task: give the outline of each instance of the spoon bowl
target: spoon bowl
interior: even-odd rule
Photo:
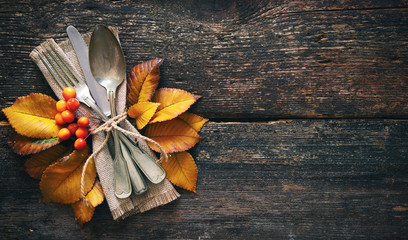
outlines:
[[[91,39],[89,47],[89,57],[90,67],[96,81],[101,85],[106,88],[107,91],[112,91],[116,92],[116,88],[125,80],[126,74],[126,65],[124,55],[119,43],[114,35],[106,26],[102,25],[97,25],[94,30]]]

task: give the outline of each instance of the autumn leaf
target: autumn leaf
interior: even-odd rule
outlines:
[[[204,118],[198,115],[186,112],[177,117],[179,118],[185,122],[196,131],[199,132],[203,126],[209,119]]]
[[[196,193],[196,186],[198,170],[193,158],[189,153],[185,152],[174,153],[170,154],[167,162],[162,162],[162,167],[165,169],[167,178],[175,185],[190,191]]]
[[[160,103],[160,105],[157,110],[157,111],[151,120],[150,123],[162,122],[168,120],[170,120],[174,118],[188,110],[192,104],[194,104],[201,96],[191,94],[186,91],[178,89],[168,88],[161,88],[156,91],[152,99],[152,102]]]
[[[100,183],[97,179],[95,182],[95,184],[92,189],[86,196],[86,198],[88,202],[91,206],[95,207],[99,205],[103,202],[104,198],[104,195],[101,184]]]
[[[8,143],[15,153],[22,155],[34,154],[47,149],[61,142],[61,141],[58,137],[54,138],[44,139],[29,138],[16,133],[15,135],[8,140]]]
[[[149,101],[158,85],[160,77],[159,67],[163,61],[163,59],[155,59],[139,64],[132,68],[128,76],[127,87],[128,90],[127,101],[129,105],[133,105],[137,103]]]
[[[102,203],[104,199],[104,196],[101,185],[99,181],[95,181],[95,184],[92,189],[86,196],[87,202],[88,200],[88,206],[83,199],[82,199],[70,205],[72,207],[77,221],[80,225],[82,227],[84,223],[89,222],[92,218],[94,214],[95,207]]]
[[[82,150],[74,150],[70,155],[63,157],[57,162],[49,166],[44,172],[41,179],[40,186],[45,203],[50,201],[67,204],[69,203],[73,203],[79,200],[81,196],[81,177],[83,166],[87,158],[90,151],[89,147],[87,147]],[[85,192],[88,193],[94,184],[96,176],[96,171],[93,158],[91,159],[87,167],[84,182],[85,186],[84,187]]]
[[[129,108],[128,113],[129,116],[136,119],[136,124],[138,129],[142,129],[143,127],[147,125],[147,124],[153,116],[157,109],[160,104],[158,103],[146,102],[142,102],[133,105]]]
[[[32,177],[36,179],[40,180],[44,171],[49,165],[57,160],[65,154],[67,153],[68,149],[68,148],[61,144],[60,144],[38,153],[34,155],[26,161],[24,167],[25,167],[25,171]]]
[[[196,131],[185,122],[180,119],[176,118],[169,121],[151,124],[146,127],[145,135],[160,144],[163,149],[168,153],[179,152],[187,150],[191,148],[198,142],[202,139],[201,138]],[[148,142],[149,145],[154,151],[161,152],[155,144]]]
[[[81,199],[81,200],[72,204],[71,205],[72,209],[73,209],[76,221],[80,224],[81,227],[83,227],[83,224],[90,221],[92,218],[94,214],[95,207],[94,207],[91,205],[86,205],[85,201]]]
[[[60,128],[56,123],[54,119],[55,115],[57,112],[55,105],[56,101],[47,95],[36,93],[29,94],[31,95],[18,98],[12,106],[4,109],[3,110],[11,125],[15,130],[18,133],[25,136],[33,138],[55,138],[57,135]]]

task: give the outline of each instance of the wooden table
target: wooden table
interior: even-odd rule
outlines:
[[[0,9],[0,108],[11,106],[17,97],[39,92],[54,96],[37,66],[29,58],[30,51],[47,38],[53,38],[58,42],[66,37],[65,27],[71,23],[82,32],[90,31],[98,23],[119,27],[121,42],[126,56],[128,69],[141,62],[158,57],[166,59],[161,68],[161,86],[179,88],[203,96],[191,110],[212,120],[202,130],[203,141],[191,151],[199,168],[197,194],[178,189],[182,196],[176,202],[118,222],[113,221],[106,203],[96,209],[93,220],[82,228],[76,223],[71,208],[67,205],[43,203],[38,181],[30,178],[21,168],[26,158],[13,153],[5,142],[12,130],[1,112],[0,141],[1,200],[0,223],[1,239],[304,239],[389,239],[408,238],[408,1],[320,1],[316,0],[300,1],[253,1],[249,0],[205,1],[172,1],[156,0],[135,2],[127,0],[119,1],[9,1],[1,0]]]

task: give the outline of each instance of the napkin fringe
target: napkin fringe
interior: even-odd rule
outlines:
[[[140,202],[135,207],[134,205],[129,203],[125,204],[122,204],[121,208],[111,210],[112,215],[115,220],[119,219],[124,219],[129,216],[133,214],[146,212],[147,211],[152,209],[156,207],[162,206],[177,199],[180,195],[178,192],[174,191],[168,191],[158,195],[157,195],[153,198],[148,199],[144,201]]]

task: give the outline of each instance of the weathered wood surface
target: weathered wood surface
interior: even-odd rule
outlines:
[[[10,238],[75,239],[81,238],[114,239],[132,238],[141,239],[276,239],[318,238],[333,239],[389,239],[408,236],[407,220],[408,216],[408,121],[377,120],[293,120],[262,123],[209,123],[203,128],[202,135],[205,139],[192,151],[199,169],[198,194],[183,191],[180,199],[173,203],[117,223],[112,221],[106,204],[97,208],[93,220],[81,230],[75,221],[70,206],[43,203],[37,180],[33,180],[24,172],[19,170],[25,159],[11,153],[3,139],[0,146],[1,166],[1,207],[0,222],[3,236]],[[3,136],[9,132],[9,126],[1,126],[0,131]]]
[[[240,0],[212,1],[174,1],[154,0],[137,2],[128,0],[116,1],[0,1],[0,108],[10,106],[17,97],[37,92],[53,95],[37,67],[29,58],[30,51],[47,38],[64,39],[66,26],[72,24],[82,32],[90,31],[94,25],[100,23],[119,27],[121,42],[127,58],[127,69],[138,63],[157,57],[163,57],[161,86],[180,88],[204,96],[191,110],[213,120],[203,128],[204,140],[192,151],[199,168],[197,195],[181,190],[182,197],[173,203],[120,222],[113,222],[106,204],[97,208],[93,220],[81,229],[74,219],[72,211],[67,205],[43,203],[38,183],[20,170],[26,158],[13,154],[5,143],[10,131],[4,114],[0,112],[0,230],[2,239],[291,239],[303,238],[310,239],[396,239],[408,236],[407,218],[408,202],[408,90],[408,1],[318,1],[249,1]],[[290,118],[295,120],[265,122],[274,119]]]
[[[313,118],[317,117],[332,118],[384,117],[391,118],[404,118],[408,116],[408,67],[408,20],[407,1],[278,1],[185,1],[174,3],[163,1],[149,1],[141,3],[130,1],[101,1],[92,3],[85,1],[50,2],[46,1],[2,1],[0,13],[0,53],[2,57],[0,79],[2,86],[0,107],[9,106],[17,97],[35,91],[51,93],[40,72],[28,57],[30,51],[47,38],[54,37],[57,41],[66,37],[65,29],[68,24],[73,24],[82,32],[91,30],[96,23],[103,23],[119,27],[121,40],[127,59],[128,68],[142,61],[157,57],[166,59],[161,69],[163,77],[162,86],[181,88],[204,96],[193,110],[210,118]]]

